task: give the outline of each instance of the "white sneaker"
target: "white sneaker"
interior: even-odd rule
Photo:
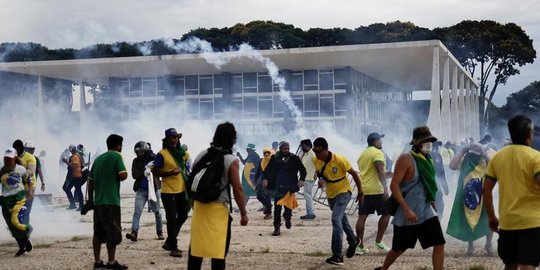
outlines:
[[[366,248],[368,247],[362,247],[359,245],[358,245],[355,250],[355,253],[358,255],[362,255],[367,253],[370,251]]]
[[[391,249],[387,247],[384,243],[385,242],[380,241],[382,242],[376,242],[375,240],[375,246],[380,250],[387,252]]]

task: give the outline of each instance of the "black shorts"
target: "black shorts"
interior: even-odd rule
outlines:
[[[384,202],[384,194],[377,194],[375,195],[365,195],[364,198],[364,204],[358,206],[359,210],[359,215],[365,215],[372,214],[376,211],[378,215],[389,215],[388,210]]]
[[[94,232],[94,239],[98,240],[100,243],[104,243],[116,245],[120,244],[122,239],[121,216],[120,207],[111,205],[98,205],[94,207],[94,226],[93,224]]]
[[[528,265],[538,267],[540,262],[540,228],[530,228],[532,229],[514,230],[499,230],[498,247],[498,253],[504,264],[507,265],[515,264]]]
[[[420,224],[407,226],[394,226],[394,231],[392,243],[392,250],[397,252],[404,251],[409,248],[414,248],[418,239],[423,249],[446,243],[443,234],[439,220],[437,216],[436,217],[431,218]]]

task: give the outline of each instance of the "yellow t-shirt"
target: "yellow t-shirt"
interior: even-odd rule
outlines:
[[[180,193],[185,191],[185,185],[182,173],[178,173],[180,174],[164,177],[162,177],[162,184],[160,192],[162,193],[169,194]],[[159,153],[163,158],[163,171],[170,171],[178,167],[174,158],[167,149],[162,149]],[[189,155],[186,151],[183,159],[185,161],[189,159]]]
[[[494,155],[493,159],[489,162],[488,167],[486,172],[486,176],[497,179],[499,186],[499,228],[506,230],[518,230],[540,227],[540,187],[534,179],[536,175],[540,174],[540,153],[532,148],[524,145],[508,145]]]
[[[35,156],[27,152],[24,152],[22,156],[19,157],[20,162],[21,160],[21,165],[26,169],[28,174],[32,181],[32,184],[34,188],[35,189],[37,181],[35,173],[36,175],[37,162]],[[31,172],[30,170],[31,167]]]
[[[332,183],[325,181],[327,198],[335,198],[338,194],[350,191],[352,191],[349,181],[347,177],[347,173],[352,167],[349,161],[344,157],[336,153],[332,153],[332,158],[328,163],[323,174],[327,179],[332,180],[344,179],[338,182]],[[325,162],[314,157],[316,171],[320,172]]]
[[[384,188],[381,183],[378,176],[376,168],[374,163],[377,161],[383,162],[383,169],[386,168],[386,161],[385,156],[383,151],[373,146],[370,146],[363,151],[360,155],[357,161],[358,166],[360,171],[362,187],[365,195],[369,195],[384,194]]]

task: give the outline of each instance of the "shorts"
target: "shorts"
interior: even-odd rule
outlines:
[[[94,226],[93,224],[94,232],[94,239],[98,240],[101,243],[105,243],[109,244],[116,245],[120,244],[122,239],[121,216],[120,207],[113,205],[98,205],[94,207]]]
[[[388,215],[389,213],[384,201],[384,194],[378,194],[374,195],[365,195],[364,198],[364,204],[358,206],[359,214],[360,215],[365,215],[372,214],[376,211],[379,216],[382,215]]]
[[[499,230],[498,247],[498,253],[500,257],[505,265],[518,264],[538,267],[540,262],[540,228],[530,228],[532,229],[512,230]]]
[[[438,217],[436,216],[419,224],[407,226],[398,226],[394,225],[394,231],[392,243],[392,250],[396,252],[403,251],[410,248],[414,248],[418,239],[423,249],[426,249],[438,245],[446,244],[444,237]]]

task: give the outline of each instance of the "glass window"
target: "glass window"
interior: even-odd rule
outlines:
[[[304,104],[306,113],[308,111],[318,111],[319,109],[319,97],[317,94],[313,95],[314,94],[309,95],[307,93],[304,97],[305,104]]]
[[[173,91],[174,95],[179,96],[183,96],[184,94],[184,79],[174,79],[173,82]]]
[[[347,110],[347,103],[348,95],[344,93],[342,94],[335,94],[335,109],[338,110]]]
[[[303,91],[303,78],[302,74],[294,74],[290,76],[291,80],[291,91]]]
[[[243,76],[243,86],[244,88],[248,88],[257,87],[257,73],[244,73]]]
[[[129,82],[127,81],[122,81],[118,83],[118,90],[121,94],[121,95],[125,96],[129,96]]]
[[[326,74],[320,74],[319,87],[320,90],[330,90],[334,89],[333,74],[329,73],[324,73]]]
[[[185,76],[185,88],[188,89],[198,89],[198,76],[196,75],[192,76]]]
[[[271,77],[269,76],[260,76],[258,79],[258,89],[259,93],[268,92],[272,92],[272,84]]]
[[[297,106],[301,113],[302,111],[303,113],[304,108],[303,107],[304,100],[302,96],[298,97],[294,97],[293,100],[294,104]]]
[[[225,75],[223,74],[217,74],[213,76],[214,86],[214,88],[221,88],[221,89],[225,87]]]
[[[304,84],[307,85],[318,85],[318,70],[305,70],[304,73]]]
[[[241,99],[234,99],[231,101],[231,105],[232,105],[230,108],[231,112],[231,116],[235,118],[243,118],[243,112],[242,114],[243,108],[243,100]]]
[[[255,97],[244,97],[244,113],[257,113],[257,98]]]
[[[167,78],[162,76],[163,77],[157,77],[157,90],[166,90],[167,86]]]
[[[285,109],[285,104],[280,100],[278,96],[274,96],[274,112],[283,112]]]
[[[264,118],[271,118],[273,114],[272,105],[273,107],[272,100],[259,100],[259,117]]]
[[[156,80],[154,79],[152,80],[143,80],[143,96],[147,97],[156,96]]]
[[[214,111],[216,114],[225,112],[224,111],[224,107],[226,106],[225,101],[223,98],[214,98]]]
[[[305,113],[304,111],[304,116],[307,117],[319,117],[319,112],[317,111],[306,111]]]
[[[200,100],[191,98],[186,100],[186,114],[193,115],[198,115],[199,113],[199,101]]]
[[[131,92],[142,91],[142,78],[130,78],[130,90]]]
[[[335,83],[338,84],[347,84],[348,82],[348,75],[349,73],[347,69],[335,69],[334,72]]]
[[[206,78],[204,79],[200,79],[200,95],[206,95],[213,94],[213,80],[210,78]]]
[[[318,85],[305,85],[304,88],[304,90],[308,91],[312,90],[311,91],[315,90],[319,90],[318,87]]]
[[[321,98],[320,101],[320,115],[323,116],[334,116],[334,99],[333,97],[331,98]]]
[[[234,76],[232,79],[232,93],[243,93],[242,78],[242,76]]]
[[[209,120],[213,119],[214,112],[213,103],[214,102],[200,102],[200,119]]]

